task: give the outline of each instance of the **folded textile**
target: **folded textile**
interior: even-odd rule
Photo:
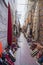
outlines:
[[[36,44],[32,44],[30,47],[30,49],[34,50],[37,46]]]
[[[31,56],[33,56],[34,57],[39,51],[40,50],[36,49],[32,51]]]
[[[9,56],[14,63],[16,61],[15,57],[14,57],[9,53],[8,52]]]
[[[0,57],[0,65],[2,65],[2,59]]]
[[[0,59],[0,65],[9,65],[7,62],[7,61]]]
[[[43,55],[42,57],[38,59],[39,64],[40,63],[43,63]]]
[[[37,55],[36,58],[38,59],[43,56],[43,54],[42,50],[40,50]]]
[[[37,49],[40,49],[38,50],[43,49],[43,46],[39,44],[37,44]]]
[[[9,53],[14,57],[13,51],[10,49],[8,53]]]
[[[14,65],[13,61],[11,60],[8,54],[6,54],[6,59],[9,64],[10,65]]]
[[[14,48],[15,50],[16,51],[18,47],[17,46],[16,44],[12,44],[11,47],[12,51]]]

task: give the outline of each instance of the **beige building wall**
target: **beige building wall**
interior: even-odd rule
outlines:
[[[33,30],[34,40],[37,40],[38,38],[38,29],[39,25],[38,27],[39,19],[39,1],[38,3],[37,1],[36,6],[33,19]]]

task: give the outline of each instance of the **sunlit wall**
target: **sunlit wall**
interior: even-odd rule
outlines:
[[[31,11],[32,5],[35,3],[30,1],[30,0],[5,0],[7,3],[9,1],[11,3],[13,11],[16,16],[16,20],[20,19],[19,20],[22,28],[22,26],[23,26],[25,21],[29,14],[30,9]],[[15,12],[16,10],[16,14]],[[14,10],[15,10],[15,11],[14,12]]]
[[[29,11],[31,8],[33,4],[33,2],[31,2],[28,0],[17,0],[16,7],[17,5],[17,14],[19,21],[20,19],[21,27],[22,27],[29,13]]]

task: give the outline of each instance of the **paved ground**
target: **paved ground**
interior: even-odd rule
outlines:
[[[21,34],[18,40],[18,41],[20,48],[17,50],[16,55],[16,60],[15,65],[38,65],[35,60],[35,59],[31,57],[30,53],[29,44],[28,45],[27,41],[22,33]]]

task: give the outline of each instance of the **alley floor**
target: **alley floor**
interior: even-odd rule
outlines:
[[[15,65],[39,65],[35,62],[37,61],[32,57],[31,58],[30,52],[31,54],[31,50],[29,48],[29,44],[23,34],[22,32],[18,40],[18,45],[19,43],[20,49],[19,47],[16,53],[16,60]]]

